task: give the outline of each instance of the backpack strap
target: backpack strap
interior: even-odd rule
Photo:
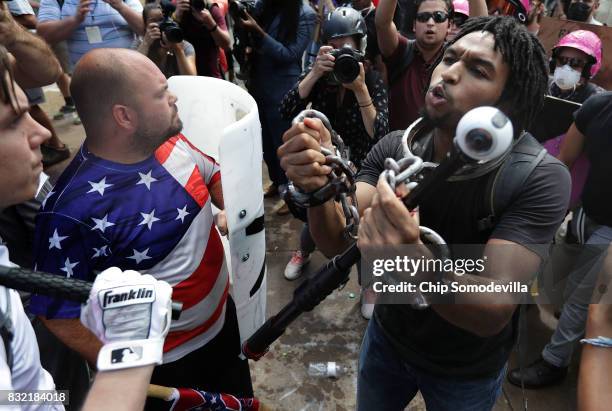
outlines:
[[[412,62],[414,58],[416,40],[409,40],[405,50],[403,54],[400,62],[395,68],[393,67],[390,68],[388,75],[389,87],[398,80],[401,75],[408,67]]]
[[[487,187],[484,207],[487,216],[477,221],[478,231],[484,231],[492,229],[501,215],[502,215],[509,205],[513,203],[519,195],[529,177],[544,158],[547,152],[530,134],[524,133],[514,145],[511,152],[508,157],[497,170],[496,172],[492,173],[487,182]]]
[[[8,288],[4,288],[6,296],[6,310],[2,310],[0,307],[0,336],[2,339],[6,355],[6,359],[9,369],[13,370],[12,369],[13,365],[13,353],[11,348],[11,344],[14,335],[13,330],[13,326],[11,318],[11,312],[10,293]]]

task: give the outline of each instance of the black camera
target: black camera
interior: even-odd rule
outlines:
[[[229,0],[229,11],[230,15],[234,21],[241,19],[246,19],[247,17],[246,13],[252,14],[255,7],[255,0]]]
[[[166,0],[162,0],[160,4],[161,10],[162,8],[163,18],[159,25],[160,31],[164,34],[167,41],[174,43],[180,43],[184,38],[183,32],[179,25],[171,17],[174,12],[176,8],[171,2]]]
[[[199,11],[206,9],[210,11],[211,7],[212,6],[210,2],[206,0],[190,0],[190,5],[194,10]]]
[[[247,18],[247,13],[253,15],[255,8],[255,0],[229,0],[229,14],[233,22],[233,32],[234,42],[231,55],[238,63],[240,67],[240,72],[236,74],[239,79],[246,80],[249,78],[252,65],[249,54],[247,50],[252,47],[254,43],[251,33],[240,24],[241,20]]]
[[[363,54],[347,45],[339,49],[334,49],[329,53],[335,58],[333,71],[330,75],[332,82],[339,83],[344,83],[344,84],[353,82],[359,75],[360,69],[359,63],[363,62],[364,58]]]

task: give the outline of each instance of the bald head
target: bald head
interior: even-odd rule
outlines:
[[[155,75],[159,70],[147,57],[135,51],[126,49],[95,49],[84,55],[76,65],[70,86],[70,90],[78,112],[86,131],[96,128],[112,120],[112,107],[117,104],[133,107],[138,104],[137,97],[142,78],[148,75]]]

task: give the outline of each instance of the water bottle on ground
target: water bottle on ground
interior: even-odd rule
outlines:
[[[317,363],[310,363],[308,367],[308,373],[310,376],[319,377],[338,378],[341,376],[346,374],[348,370],[347,368],[340,365],[335,362],[319,362]]]

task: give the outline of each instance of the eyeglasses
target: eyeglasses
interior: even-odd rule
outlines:
[[[468,18],[469,17],[462,14],[454,14],[453,18],[452,19],[453,24],[457,27],[461,27],[466,21]]]
[[[432,17],[434,21],[436,23],[441,23],[445,22],[449,18],[449,14],[445,12],[441,11],[436,11],[434,12],[421,12],[416,14],[416,18],[418,22],[424,23],[428,22]]]
[[[560,66],[569,65],[570,67],[574,69],[579,70],[583,69],[587,63],[586,61],[581,59],[575,58],[570,58],[562,56],[558,56],[556,57],[557,65]]]

